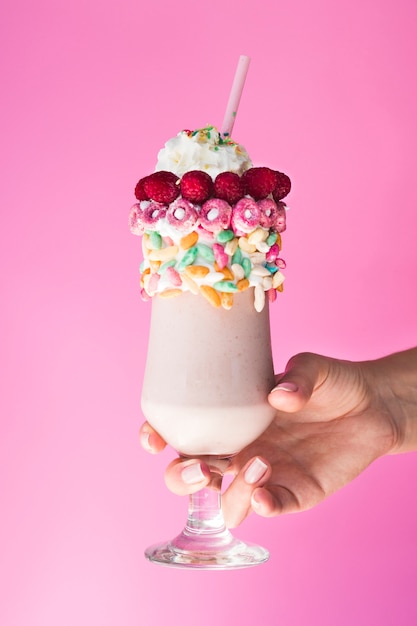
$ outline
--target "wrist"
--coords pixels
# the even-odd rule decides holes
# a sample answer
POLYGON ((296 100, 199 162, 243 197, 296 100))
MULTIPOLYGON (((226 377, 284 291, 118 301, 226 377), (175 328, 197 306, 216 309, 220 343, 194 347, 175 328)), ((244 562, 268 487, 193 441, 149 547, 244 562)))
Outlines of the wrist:
POLYGON ((395 454, 413 451, 417 450, 417 348, 398 353, 367 363, 367 369, 370 374, 370 384, 376 399, 377 409, 383 418, 387 419, 391 424, 393 432, 393 440, 391 448, 387 453, 395 454))

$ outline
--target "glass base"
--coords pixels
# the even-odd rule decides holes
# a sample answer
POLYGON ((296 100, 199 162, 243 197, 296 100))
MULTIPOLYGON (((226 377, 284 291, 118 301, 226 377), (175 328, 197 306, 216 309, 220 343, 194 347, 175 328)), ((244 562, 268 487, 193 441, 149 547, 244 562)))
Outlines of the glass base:
POLYGON ((179 568, 202 569, 219 569, 223 570, 230 569, 246 568, 261 564, 267 561, 269 557, 269 552, 261 546, 246 543, 236 538, 226 529, 212 536, 193 534, 185 530, 173 540, 151 546, 145 551, 145 555, 148 560, 161 565, 179 568))

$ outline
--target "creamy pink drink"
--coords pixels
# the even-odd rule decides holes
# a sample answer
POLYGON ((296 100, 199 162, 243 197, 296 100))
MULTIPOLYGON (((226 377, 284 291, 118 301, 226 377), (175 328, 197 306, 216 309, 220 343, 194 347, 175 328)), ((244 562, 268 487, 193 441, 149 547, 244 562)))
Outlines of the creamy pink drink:
POLYGON ((191 495, 187 522, 182 532, 173 539, 148 547, 144 554, 151 561, 171 566, 220 569, 252 566, 266 561, 269 553, 264 548, 240 541, 226 529, 220 505, 222 459, 234 455, 259 437, 274 419, 274 411, 268 402, 268 394, 275 385, 270 336, 269 307, 283 288, 285 262, 281 256, 281 234, 286 228, 286 206, 282 200, 290 190, 290 179, 284 174, 266 167, 254 167, 245 149, 230 138, 230 133, 209 126, 195 131, 183 131, 168 141, 159 153, 155 171, 139 180, 135 189, 136 202, 131 209, 129 219, 131 232, 142 237, 143 260, 140 266, 140 293, 144 301, 151 301, 152 315, 141 403, 144 416, 165 441, 182 456, 205 457, 213 472, 209 486, 191 495))
POLYGON ((184 455, 214 455, 227 456, 235 453, 257 438, 267 428, 275 413, 267 401, 268 392, 273 388, 274 380, 270 340, 269 311, 266 305, 260 313, 254 309, 252 288, 236 296, 231 310, 210 307, 204 298, 192 294, 170 299, 154 298, 152 305, 152 317, 146 368, 142 393, 142 410, 148 421, 174 449, 184 455))
POLYGON ((289 192, 290 182, 286 175, 266 167, 253 167, 246 150, 229 138, 222 138, 213 126, 195 131, 183 131, 168 141, 158 155, 156 171, 138 182, 135 191, 138 202, 131 209, 130 226, 133 233, 142 236, 141 293, 144 300, 152 300, 152 317, 146 368, 142 394, 142 409, 147 420, 173 448, 183 455, 232 455, 256 439, 267 427, 275 415, 266 398, 274 383, 270 340, 269 305, 282 289, 284 261, 280 256, 281 232, 285 230, 286 206, 281 200, 289 192))

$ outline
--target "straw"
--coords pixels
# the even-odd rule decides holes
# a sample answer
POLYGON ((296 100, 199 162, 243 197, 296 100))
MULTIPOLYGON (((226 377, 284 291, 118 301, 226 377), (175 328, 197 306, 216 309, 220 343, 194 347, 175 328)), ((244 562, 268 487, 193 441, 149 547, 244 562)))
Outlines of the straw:
POLYGON ((221 133, 223 137, 230 137, 232 132, 238 108, 251 58, 242 54, 239 59, 234 78, 224 118, 221 133))

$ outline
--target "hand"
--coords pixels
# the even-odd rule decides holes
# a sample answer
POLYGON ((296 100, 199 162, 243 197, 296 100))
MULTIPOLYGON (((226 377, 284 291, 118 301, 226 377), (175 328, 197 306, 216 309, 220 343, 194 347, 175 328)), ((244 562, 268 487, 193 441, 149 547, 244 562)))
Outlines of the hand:
MULTIPOLYGON (((305 353, 291 358, 284 374, 277 375, 277 385, 269 396, 269 402, 278 410, 274 421, 262 435, 233 458, 226 472, 234 474, 234 479, 223 495, 223 509, 227 527, 237 526, 252 510, 265 517, 308 509, 351 481, 378 457, 393 451, 400 445, 400 433, 384 389, 386 369, 385 360, 356 363, 305 353)), ((178 458, 168 466, 165 477, 168 488, 181 495, 195 491, 210 483, 211 475, 208 467, 202 460, 178 458)), ((154 453, 162 450, 166 444, 146 422, 141 428, 141 441, 145 448, 154 453)))

